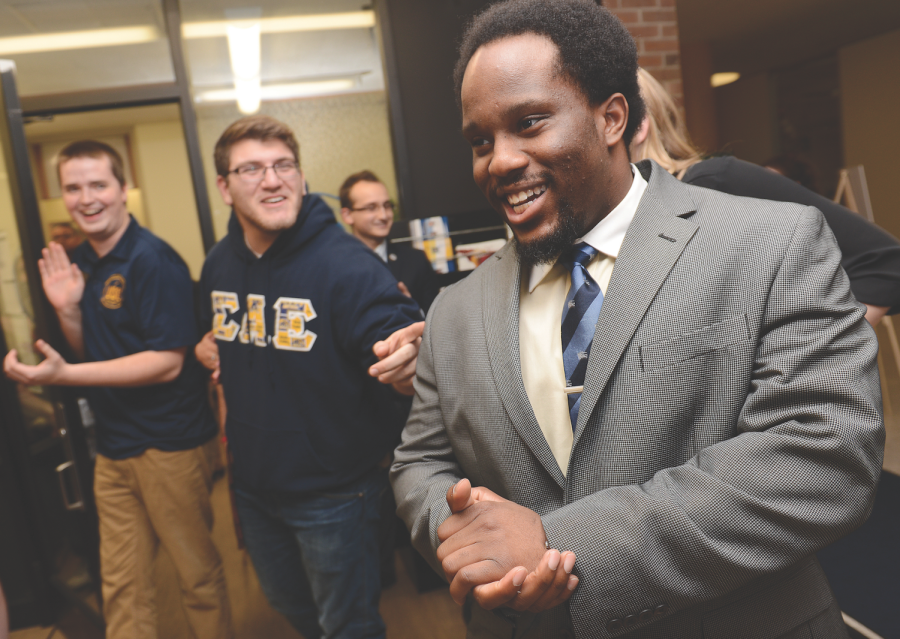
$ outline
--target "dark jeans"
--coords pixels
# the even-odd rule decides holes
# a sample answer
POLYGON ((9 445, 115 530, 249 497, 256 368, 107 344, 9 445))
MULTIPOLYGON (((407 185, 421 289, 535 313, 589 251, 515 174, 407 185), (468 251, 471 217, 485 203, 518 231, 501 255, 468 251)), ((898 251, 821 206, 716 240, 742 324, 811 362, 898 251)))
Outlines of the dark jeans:
POLYGON ((379 505, 383 491, 388 490, 386 470, 376 469, 361 479, 330 493, 284 494, 259 494, 236 488, 236 502, 246 545, 264 592, 272 606, 286 618, 307 639, 377 639, 385 637, 385 628, 378 609, 381 590, 379 568, 379 505))

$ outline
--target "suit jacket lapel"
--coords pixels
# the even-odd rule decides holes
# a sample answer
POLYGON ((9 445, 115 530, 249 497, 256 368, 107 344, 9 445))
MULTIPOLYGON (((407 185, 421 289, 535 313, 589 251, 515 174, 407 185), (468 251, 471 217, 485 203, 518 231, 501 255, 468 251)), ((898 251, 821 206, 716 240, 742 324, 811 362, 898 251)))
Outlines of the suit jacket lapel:
POLYGON ((518 257, 512 243, 508 245, 494 257, 499 262, 486 270, 482 290, 482 307, 488 354, 494 378, 505 409, 516 430, 535 456, 561 488, 565 488, 565 479, 536 419, 522 380, 519 344, 520 267, 518 257))
POLYGON ((696 223, 682 217, 695 211, 695 206, 684 186, 656 163, 642 163, 639 167, 646 178, 646 171, 650 170, 648 187, 639 205, 635 216, 627 231, 613 271, 598 321, 589 357, 584 389, 573 445, 577 445, 579 439, 620 358, 659 289, 698 227, 696 223))

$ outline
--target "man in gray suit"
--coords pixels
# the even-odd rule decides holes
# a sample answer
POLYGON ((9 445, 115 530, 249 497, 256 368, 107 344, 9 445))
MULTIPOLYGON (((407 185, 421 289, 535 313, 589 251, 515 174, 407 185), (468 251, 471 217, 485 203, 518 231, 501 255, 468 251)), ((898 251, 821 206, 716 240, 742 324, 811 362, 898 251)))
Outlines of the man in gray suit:
POLYGON ((397 502, 418 550, 451 580, 451 595, 469 602, 469 637, 846 638, 840 613, 813 553, 858 526, 868 514, 880 469, 884 437, 874 335, 849 289, 835 242, 817 209, 738 198, 682 184, 651 161, 630 166, 627 146, 643 115, 634 42, 616 17, 589 0, 522 0, 495 5, 473 22, 463 38, 456 76, 464 136, 472 146, 474 180, 511 227, 516 238, 465 280, 441 293, 430 311, 419 355, 414 405, 391 471, 397 502))

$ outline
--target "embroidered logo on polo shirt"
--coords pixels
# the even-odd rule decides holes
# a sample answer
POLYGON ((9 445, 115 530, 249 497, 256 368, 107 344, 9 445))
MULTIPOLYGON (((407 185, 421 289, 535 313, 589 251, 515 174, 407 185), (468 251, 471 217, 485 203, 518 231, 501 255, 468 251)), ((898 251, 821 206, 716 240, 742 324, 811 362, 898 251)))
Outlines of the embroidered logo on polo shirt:
POLYGON ((103 306, 110 309, 117 309, 122 306, 123 296, 126 281, 124 277, 118 273, 109 277, 104 284, 103 293, 100 300, 103 306))

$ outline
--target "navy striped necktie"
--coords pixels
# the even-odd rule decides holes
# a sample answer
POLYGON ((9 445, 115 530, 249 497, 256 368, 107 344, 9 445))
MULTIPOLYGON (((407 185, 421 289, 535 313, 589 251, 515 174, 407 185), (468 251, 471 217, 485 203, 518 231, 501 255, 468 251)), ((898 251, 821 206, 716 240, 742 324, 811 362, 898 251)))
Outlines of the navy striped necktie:
MULTIPOLYGON (((561 335, 564 366, 567 388, 583 386, 592 341, 603 300, 603 294, 600 287, 587 271, 587 265, 598 251, 584 242, 575 245, 560 258, 560 262, 571 271, 571 284, 562 313, 561 335)), ((567 392, 570 417, 573 431, 576 427, 582 392, 567 392)))

